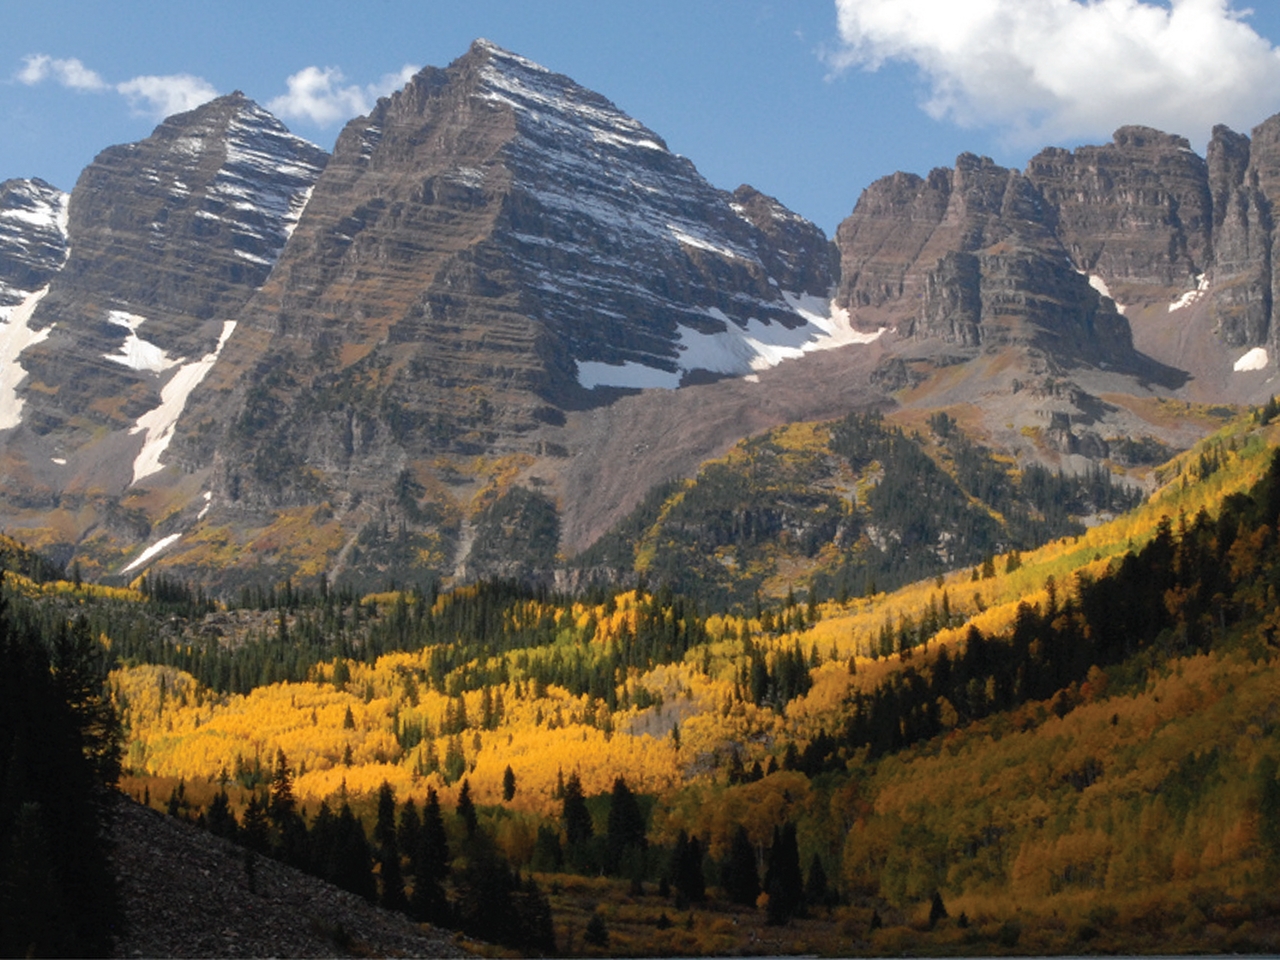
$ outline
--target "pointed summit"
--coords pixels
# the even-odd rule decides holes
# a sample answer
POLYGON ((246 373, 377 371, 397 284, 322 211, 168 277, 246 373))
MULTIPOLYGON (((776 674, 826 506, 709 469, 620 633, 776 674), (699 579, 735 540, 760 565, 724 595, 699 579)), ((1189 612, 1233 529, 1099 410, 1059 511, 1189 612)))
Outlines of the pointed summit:
POLYGON ((75 444, 79 428, 134 428, 140 415, 156 406, 180 359, 206 356, 218 345, 224 328, 271 271, 326 160, 325 151, 293 135, 267 111, 237 91, 166 119, 143 141, 104 149, 81 175, 70 199, 67 222, 70 253, 31 320, 33 329, 53 329, 49 337, 23 355, 29 377, 24 387, 40 395, 28 407, 31 427, 42 434, 76 425, 64 442, 75 444))
MULTIPOLYGON (((834 341, 826 303, 833 280, 828 244, 821 231, 772 202, 748 196, 746 207, 709 183, 655 133, 596 92, 482 39, 447 68, 425 68, 368 114, 349 122, 278 265, 250 305, 175 440, 191 472, 216 463, 222 468, 212 500, 256 512, 354 497, 343 526, 381 523, 378 505, 396 502, 385 484, 396 476, 436 477, 444 462, 469 470, 477 455, 537 458, 564 447, 544 433, 565 424, 570 412, 606 406, 637 387, 671 388, 752 371, 834 341), (262 369, 275 370, 272 390, 257 387, 262 369)), ((437 573, 451 572, 463 558, 453 554, 458 530, 414 508, 406 517, 405 535, 437 573)), ((371 545, 359 553, 368 571, 385 562, 371 545)))

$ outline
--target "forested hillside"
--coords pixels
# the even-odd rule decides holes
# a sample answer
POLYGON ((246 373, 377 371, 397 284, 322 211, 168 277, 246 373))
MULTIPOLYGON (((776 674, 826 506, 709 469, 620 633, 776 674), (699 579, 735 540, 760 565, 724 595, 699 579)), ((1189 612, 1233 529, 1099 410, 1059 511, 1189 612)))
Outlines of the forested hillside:
POLYGON ((877 414, 853 414, 829 424, 794 424, 742 442, 725 458, 705 465, 693 481, 656 489, 630 517, 574 562, 581 568, 602 567, 643 577, 716 606, 746 602, 759 593, 781 595, 797 581, 816 596, 847 600, 976 563, 995 554, 1036 548, 1053 538, 1082 533, 1085 519, 1122 513, 1142 500, 1140 490, 1099 468, 1071 477, 1033 463, 1020 468, 969 438, 946 412, 931 415, 925 434, 894 425, 877 414))
MULTIPOLYGON (((106 686, 124 727, 123 788, 139 799, 415 917, 536 953, 826 952, 1055 952, 1274 948, 1280 923, 1280 794, 1276 664, 1280 578, 1280 440, 1271 407, 1233 425, 1159 469, 1160 490, 1128 514, 1037 547, 984 553, 895 591, 843 597, 800 582, 781 600, 762 595, 722 608, 662 586, 566 597, 502 581, 447 591, 307 592, 285 582, 220 603, 181 583, 147 576, 128 591, 9 575, 6 590, 35 635, 68 636, 114 668, 106 686)), ((931 504, 943 511, 953 474, 981 475, 940 418, 927 445, 871 417, 829 428, 848 469, 883 479, 855 492, 859 508, 885 485, 886 461, 930 456, 913 470, 931 504)), ((1069 523, 1068 496, 1104 496, 1109 483, 1077 484, 1019 515, 1036 482, 986 463, 986 498, 956 495, 979 527, 1021 515, 1025 524, 1069 523)), ((773 467, 813 455, 798 427, 760 442, 752 455, 773 467)), ((668 499, 659 528, 671 531, 679 503, 668 499)))

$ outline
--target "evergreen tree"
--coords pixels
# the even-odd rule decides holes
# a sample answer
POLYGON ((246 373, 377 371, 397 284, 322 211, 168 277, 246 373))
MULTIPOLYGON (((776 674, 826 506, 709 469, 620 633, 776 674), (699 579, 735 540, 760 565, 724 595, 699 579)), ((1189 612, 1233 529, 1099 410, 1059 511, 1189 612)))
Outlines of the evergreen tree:
POLYGON ((611 794, 607 826, 606 844, 607 856, 605 867, 607 872, 615 875, 620 873, 629 854, 632 859, 638 856, 642 858, 647 846, 645 820, 635 796, 628 787, 623 777, 615 778, 611 794))
POLYGON ((744 825, 738 824, 732 838, 728 856, 722 868, 722 885, 726 895, 731 902, 746 906, 755 906, 761 892, 755 852, 744 825))
POLYGON ((338 816, 335 830, 333 859, 335 870, 333 883, 372 902, 376 901, 376 888, 372 866, 371 852, 362 824, 354 815, 348 803, 344 802, 338 816))
POLYGON ((815 853, 812 858, 805 886, 805 902, 812 907, 816 907, 829 905, 830 892, 827 876, 820 857, 815 853))
POLYGON ((401 811, 397 831, 397 840, 400 851, 407 858, 410 875, 416 874, 418 869, 418 858, 420 853, 422 826, 416 805, 411 797, 405 803, 401 811))
POLYGON ((476 810, 470 794, 469 780, 464 779, 459 792, 456 810, 456 814, 463 822, 468 840, 474 840, 478 831, 478 820, 476 810))
POLYGON ((945 919, 949 916, 939 891, 935 891, 932 897, 928 921, 930 929, 934 928, 939 921, 945 919))
POLYGON ((270 826, 266 812, 267 804, 262 801, 259 795, 256 791, 251 796, 244 813, 242 829, 242 841, 247 848, 258 854, 266 854, 270 848, 270 826))
POLYGON ((531 870, 545 873, 562 871, 563 866, 563 854, 558 831, 549 825, 543 824, 538 827, 531 864, 531 870))
POLYGON ((520 950, 554 951, 555 947, 549 905, 533 881, 522 882, 488 836, 482 831, 475 836, 463 869, 456 879, 457 899, 456 919, 461 929, 471 935, 520 950))
POLYGON ((583 938, 585 942, 602 950, 608 947, 609 941, 609 933, 604 917, 600 913, 594 912, 585 929, 583 938))
POLYGON ((380 785, 374 836, 378 846, 377 853, 381 886, 380 904, 385 908, 402 912, 406 911, 409 905, 405 893, 396 822, 396 807, 394 791, 386 780, 380 785))
POLYGON ((562 817, 568 846, 573 850, 580 847, 592 838, 594 832, 590 813, 587 807, 579 776, 575 770, 565 782, 563 794, 562 817))
POLYGON ((677 892, 679 899, 686 902, 697 903, 705 900, 705 882, 702 869, 703 852, 701 844, 697 837, 689 837, 685 830, 681 829, 678 834, 672 857, 670 868, 671 881, 677 892))
POLYGON ((224 787, 219 790, 212 800, 206 813, 206 828, 214 835, 233 841, 237 840, 238 826, 235 816, 230 807, 229 797, 224 787))
POLYGON ((780 828, 775 826, 773 842, 769 852, 764 885, 768 898, 768 923, 772 925, 784 925, 802 909, 804 894, 804 887, 794 823, 788 822, 780 828))
POLYGON ((413 864, 413 886, 409 903, 409 913, 416 919, 440 926, 452 924, 452 915, 442 882, 450 871, 450 855, 447 836, 437 794, 433 787, 429 787, 426 802, 424 806, 417 850, 411 857, 413 864))
POLYGON ((269 794, 266 814, 275 828, 275 848, 278 859, 293 866, 303 869, 309 869, 308 841, 306 827, 297 811, 293 787, 293 774, 283 750, 278 748, 269 794))
POLYGON ((0 942, 6 956, 62 956, 70 946, 63 919, 66 909, 62 889, 54 872, 53 857, 45 833, 42 808, 39 803, 28 802, 20 806, 3 860, 4 866, 3 883, 0 887, 0 916, 4 921, 0 942))
POLYGON ((504 802, 509 802, 514 798, 516 791, 516 779, 513 770, 509 764, 505 769, 503 774, 502 795, 504 802))

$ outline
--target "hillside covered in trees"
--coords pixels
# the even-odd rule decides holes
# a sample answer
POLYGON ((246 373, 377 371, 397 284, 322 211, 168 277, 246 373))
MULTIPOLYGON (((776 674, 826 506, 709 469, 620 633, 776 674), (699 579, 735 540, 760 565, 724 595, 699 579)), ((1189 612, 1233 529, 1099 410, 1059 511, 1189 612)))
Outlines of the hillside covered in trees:
MULTIPOLYGON (((220 603, 181 583, 146 577, 127 591, 12 572, 4 588, 25 629, 56 653, 60 635, 93 664, 122 726, 122 787, 137 799, 413 917, 532 953, 922 952, 963 953, 1274 949, 1280 942, 1280 735, 1276 659, 1280 633, 1280 429, 1264 409, 1160 468, 1160 490, 1110 523, 1077 528, 1065 504, 1116 505, 1101 478, 1071 487, 988 467, 937 418, 931 443, 972 483, 948 501, 953 474, 942 469, 915 494, 939 510, 965 510, 995 538, 1037 524, 1044 546, 978 550, 895 591, 833 589, 854 551, 773 602, 752 588, 740 602, 685 596, 671 585, 561 597, 514 581, 367 595, 275 585, 220 603)), ((856 527, 898 457, 917 457, 921 442, 870 417, 823 427, 848 468, 883 478, 831 507, 856 527)), ((750 453, 776 469, 804 444, 792 427, 750 453)), ((635 556, 699 552, 697 536, 639 539, 635 556)), ((648 532, 684 530, 677 494, 648 532)), ((905 538, 910 510, 885 507, 881 524, 898 515, 905 538)))

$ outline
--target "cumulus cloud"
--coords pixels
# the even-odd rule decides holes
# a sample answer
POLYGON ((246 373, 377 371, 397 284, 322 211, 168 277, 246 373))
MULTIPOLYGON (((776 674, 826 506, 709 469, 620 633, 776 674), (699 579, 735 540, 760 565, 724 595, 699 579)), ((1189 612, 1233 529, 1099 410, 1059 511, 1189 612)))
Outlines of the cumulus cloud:
POLYGON ((1168 5, 1147 0, 835 0, 842 47, 831 59, 838 69, 857 66, 874 71, 888 61, 912 62, 922 72, 930 90, 922 106, 932 116, 962 125, 999 128, 1012 143, 1035 145, 1044 141, 1103 136, 1122 124, 1141 123, 1184 135, 1201 144, 1215 122, 1246 129, 1280 108, 1280 53, 1246 23, 1247 12, 1232 7, 1231 0, 1172 0, 1168 5))
POLYGON ((286 83, 289 92, 271 100, 267 108, 283 119, 303 119, 323 128, 368 112, 379 97, 387 95, 403 86, 420 68, 408 64, 397 72, 384 75, 378 83, 362 85, 346 84, 346 79, 338 68, 309 66, 288 77, 286 83))
POLYGON ((111 84, 76 58, 60 59, 44 54, 32 54, 23 58, 21 67, 14 76, 17 81, 30 87, 49 81, 72 90, 92 92, 113 91, 126 98, 134 112, 160 119, 175 113, 189 110, 217 96, 219 92, 204 79, 187 74, 160 76, 139 76, 117 84, 111 84))
POLYGON ((23 58, 21 69, 16 73, 16 78, 20 83, 30 86, 38 84, 50 79, 67 88, 84 91, 99 91, 107 89, 109 85, 94 71, 88 68, 78 59, 56 59, 44 54, 32 54, 23 58))
POLYGON ((190 110, 218 96, 216 88, 202 78, 186 74, 162 76, 140 76, 116 85, 116 91, 127 98, 133 110, 137 113, 152 116, 158 119, 190 110))

